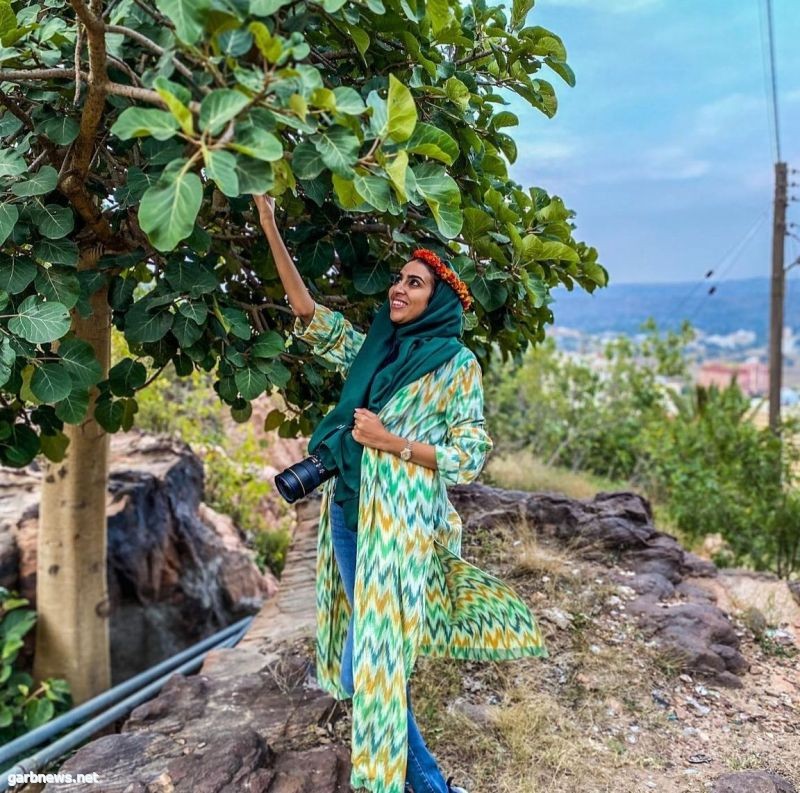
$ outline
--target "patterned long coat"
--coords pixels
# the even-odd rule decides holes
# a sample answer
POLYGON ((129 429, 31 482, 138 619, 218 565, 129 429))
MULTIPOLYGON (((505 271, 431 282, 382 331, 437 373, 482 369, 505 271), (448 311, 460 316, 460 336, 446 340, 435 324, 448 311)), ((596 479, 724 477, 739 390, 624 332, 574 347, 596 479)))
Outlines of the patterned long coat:
MULTIPOLYGON (((508 585, 460 557, 462 522, 445 492, 448 485, 471 482, 478 476, 493 445, 484 428, 482 376, 475 354, 465 348, 446 363, 396 392, 378 414, 387 431, 435 446, 437 470, 402 460, 393 454, 365 446, 362 459, 354 604, 353 675, 351 786, 379 793, 403 793, 407 758, 407 714, 406 685, 418 655, 479 660, 501 660, 548 655, 538 626, 528 607, 508 585)), ((351 610, 337 566, 331 539, 330 508, 336 477, 324 482, 318 536, 316 576, 316 668, 319 685, 338 700, 349 698, 340 680, 342 657, 351 610)), ((298 317, 292 334, 310 344, 314 353, 331 362, 345 376, 365 337, 340 313, 317 303, 312 321, 305 329, 298 317)))

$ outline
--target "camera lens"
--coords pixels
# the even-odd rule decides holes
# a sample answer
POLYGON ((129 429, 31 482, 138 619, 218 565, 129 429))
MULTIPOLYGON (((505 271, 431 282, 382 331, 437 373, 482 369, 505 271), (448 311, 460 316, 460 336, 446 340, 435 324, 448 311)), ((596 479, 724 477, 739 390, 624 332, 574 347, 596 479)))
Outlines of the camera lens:
POLYGON ((275 484, 280 494, 289 504, 305 496, 333 475, 335 471, 327 471, 317 457, 313 455, 289 467, 275 477, 275 484))

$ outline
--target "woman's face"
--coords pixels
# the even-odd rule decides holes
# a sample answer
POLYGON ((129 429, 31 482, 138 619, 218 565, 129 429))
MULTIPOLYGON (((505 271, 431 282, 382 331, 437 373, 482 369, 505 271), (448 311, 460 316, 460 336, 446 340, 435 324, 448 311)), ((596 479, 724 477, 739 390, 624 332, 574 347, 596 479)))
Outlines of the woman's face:
POLYGON ((388 292, 390 311, 389 316, 392 321, 400 324, 412 321, 423 313, 427 306, 434 289, 434 276, 424 263, 413 259, 404 265, 397 278, 396 282, 390 287, 388 292))

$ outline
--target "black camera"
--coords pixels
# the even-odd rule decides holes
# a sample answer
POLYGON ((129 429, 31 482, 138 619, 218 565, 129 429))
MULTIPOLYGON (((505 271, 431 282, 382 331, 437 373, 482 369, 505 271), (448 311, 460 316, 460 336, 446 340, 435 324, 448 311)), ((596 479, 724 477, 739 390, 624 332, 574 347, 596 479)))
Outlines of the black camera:
MULTIPOLYGON (((306 496, 320 485, 339 472, 336 466, 327 468, 320 457, 316 454, 311 455, 286 469, 275 477, 275 484, 280 494, 288 503, 292 503, 306 496)), ((351 429, 355 425, 341 423, 335 429, 351 429)))
POLYGON ((275 477, 275 484, 281 496, 290 504, 307 495, 338 472, 335 468, 327 469, 318 456, 313 454, 284 470, 275 477))

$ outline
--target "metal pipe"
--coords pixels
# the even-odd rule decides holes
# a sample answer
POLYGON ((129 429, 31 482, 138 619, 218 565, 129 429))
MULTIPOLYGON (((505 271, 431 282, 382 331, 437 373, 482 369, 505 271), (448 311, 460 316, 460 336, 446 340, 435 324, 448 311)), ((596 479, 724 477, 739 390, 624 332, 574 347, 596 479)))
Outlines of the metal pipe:
MULTIPOLYGON (((38 752, 18 762, 0 776, 0 793, 8 789, 10 775, 34 772, 52 762, 96 732, 119 718, 127 714, 135 707, 155 695, 174 673, 185 674, 199 668, 206 655, 213 649, 235 646, 245 634, 254 617, 248 617, 216 634, 217 643, 200 653, 195 655, 176 668, 172 669, 138 691, 38 752), (221 633, 225 635, 219 640, 221 633)), ((127 681, 84 704, 88 705, 118 689, 123 688, 132 681, 127 681)), ((164 669, 166 662, 162 662, 155 667, 140 674, 136 678, 141 678, 156 669, 164 669)), ((189 648, 168 661, 180 656, 184 656, 193 648, 189 648)), ((211 636, 197 644, 207 645, 211 636)), ((52 721, 38 730, 51 725, 52 721)), ((72 715, 72 711, 62 716, 72 715)), ((34 745, 42 742, 38 739, 34 745)), ((61 727, 66 723, 62 720, 61 727)), ((97 710, 96 706, 90 710, 97 710)))
POLYGON ((116 701, 167 671, 178 666, 184 661, 240 631, 242 627, 250 624, 252 617, 247 617, 225 628, 110 689, 15 739, 0 748, 0 767, 29 749, 42 743, 62 730, 116 701))

